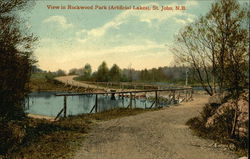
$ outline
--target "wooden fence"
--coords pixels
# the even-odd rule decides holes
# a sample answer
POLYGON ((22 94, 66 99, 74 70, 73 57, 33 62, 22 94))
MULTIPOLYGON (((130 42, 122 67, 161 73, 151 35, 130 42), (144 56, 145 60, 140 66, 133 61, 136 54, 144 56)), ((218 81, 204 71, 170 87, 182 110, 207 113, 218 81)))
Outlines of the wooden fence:
POLYGON ((192 99, 193 89, 191 88, 177 88, 175 89, 161 89, 145 90, 125 91, 118 91, 112 90, 109 92, 89 93, 68 93, 56 94, 56 96, 63 96, 64 102, 63 108, 61 110, 56 117, 55 120, 60 117, 60 116, 63 112, 63 116, 66 117, 67 115, 67 97, 70 96, 76 96, 91 95, 95 95, 95 103, 90 112, 91 114, 95 109, 95 113, 99 112, 98 111, 98 95, 109 95, 111 96, 111 100, 114 100, 115 98, 115 94, 118 94, 118 97, 122 98, 124 101, 124 98, 128 98, 130 99, 129 106, 128 104, 127 108, 132 108, 132 100, 139 96, 141 97, 143 95, 138 95, 139 94, 146 93, 150 92, 155 94, 154 96, 154 100, 152 104, 149 108, 153 108, 153 106, 156 108, 158 108, 159 98, 159 92, 170 92, 170 102, 175 104, 180 103, 184 101, 188 101, 192 99), (184 94, 184 98, 180 101, 181 92, 185 93, 184 94), (137 93, 138 96, 136 96, 137 93))
MULTIPOLYGON (((159 85, 146 83, 138 82, 97 82, 85 81, 82 83, 90 85, 95 85, 97 87, 112 88, 117 89, 121 89, 121 90, 126 89, 130 89, 147 90, 156 89, 171 88, 175 87, 180 88, 180 86, 174 85, 159 85)), ((185 88, 184 86, 183 88, 185 88)))

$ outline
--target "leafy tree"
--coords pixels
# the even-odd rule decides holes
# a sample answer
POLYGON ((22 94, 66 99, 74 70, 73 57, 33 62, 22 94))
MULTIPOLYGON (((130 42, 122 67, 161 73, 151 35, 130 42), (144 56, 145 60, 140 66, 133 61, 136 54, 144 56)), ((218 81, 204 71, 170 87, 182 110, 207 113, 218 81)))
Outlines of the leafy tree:
POLYGON ((83 75, 85 80, 90 80, 91 78, 92 70, 91 65, 87 63, 87 65, 86 63, 83 69, 83 75))
POLYGON ((24 99, 29 90, 28 89, 27 84, 30 78, 32 65, 35 61, 31 59, 32 53, 32 46, 36 39, 33 35, 26 32, 27 29, 22 24, 22 20, 18 18, 17 10, 25 9, 26 5, 28 4, 28 0, 14 0, 10 1, 8 0, 0 1, 0 118, 9 119, 19 119, 24 116, 24 99))
POLYGON ((108 82, 109 80, 109 69, 105 61, 102 62, 102 63, 98 68, 96 75, 96 80, 100 82, 108 82))
POLYGON ((77 70, 79 69, 73 68, 71 69, 70 69, 68 74, 71 75, 77 75, 79 71, 77 70))
POLYGON ((32 65, 32 73, 43 73, 45 71, 41 69, 37 66, 35 65, 32 65))
POLYGON ((129 81, 127 76, 125 76, 127 75, 122 72, 121 75, 121 80, 119 81, 124 82, 128 82, 129 81))
POLYGON ((111 68, 109 72, 109 77, 111 81, 115 82, 119 82, 121 79, 121 70, 118 65, 114 64, 111 68))
POLYGON ((150 75, 148 70, 146 69, 142 70, 140 72, 140 80, 145 81, 150 81, 150 75))
POLYGON ((66 74, 67 73, 63 70, 62 69, 58 69, 55 73, 56 76, 65 76, 66 74))

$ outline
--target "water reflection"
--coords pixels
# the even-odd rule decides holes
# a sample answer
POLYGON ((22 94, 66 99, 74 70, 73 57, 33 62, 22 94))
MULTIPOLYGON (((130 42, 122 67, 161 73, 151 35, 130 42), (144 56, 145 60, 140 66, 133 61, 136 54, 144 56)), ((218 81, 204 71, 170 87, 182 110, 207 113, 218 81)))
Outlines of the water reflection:
MULTIPOLYGON (((56 116, 58 113, 63 107, 63 103, 64 101, 62 96, 56 96, 54 95, 62 92, 34 92, 30 94, 29 93, 29 98, 26 103, 26 112, 28 113, 44 115, 51 116, 56 116)), ((67 115, 75 115, 79 114, 88 113, 90 112, 95 103, 95 95, 89 95, 91 96, 84 95, 80 96, 68 96, 67 99, 67 115)), ((116 96, 116 100, 112 100, 111 101, 110 96, 102 95, 98 95, 98 112, 120 107, 121 108, 125 108, 126 106, 127 108, 130 103, 130 99, 125 97, 124 98, 120 97, 116 96)), ((140 98, 142 99, 133 99, 132 103, 132 107, 135 108, 144 108, 149 107, 152 105, 153 101, 146 100, 145 98, 140 98)), ((163 102, 159 102, 159 105, 165 105, 167 104, 163 102)))

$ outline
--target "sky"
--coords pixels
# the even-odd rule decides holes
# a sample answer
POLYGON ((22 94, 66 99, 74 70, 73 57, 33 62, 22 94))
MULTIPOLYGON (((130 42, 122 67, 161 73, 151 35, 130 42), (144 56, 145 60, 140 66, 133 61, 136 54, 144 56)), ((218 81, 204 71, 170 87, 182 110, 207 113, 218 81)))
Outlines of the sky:
POLYGON ((104 1, 64 0, 62 1, 59 0, 55 1, 37 1, 31 9, 20 14, 26 18, 26 25, 30 32, 31 32, 39 38, 34 50, 34 56, 38 61, 37 65, 43 70, 54 71, 62 69, 67 71, 72 68, 81 68, 88 62, 95 71, 102 61, 106 61, 110 68, 113 64, 118 64, 120 68, 126 68, 131 67, 135 69, 140 69, 167 66, 174 64, 173 56, 169 49, 174 42, 174 37, 181 28, 203 15, 207 13, 210 7, 211 1, 201 0, 203 1, 180 0, 176 1, 172 0, 157 0, 147 1, 143 0, 135 1, 104 1), (129 6, 158 6, 160 10, 162 6, 169 6, 175 8, 175 6, 185 6, 187 10, 170 10, 166 11, 156 10, 145 11, 141 10, 82 10, 48 9, 47 5, 62 6, 89 6, 93 5, 104 6, 116 5, 129 6))

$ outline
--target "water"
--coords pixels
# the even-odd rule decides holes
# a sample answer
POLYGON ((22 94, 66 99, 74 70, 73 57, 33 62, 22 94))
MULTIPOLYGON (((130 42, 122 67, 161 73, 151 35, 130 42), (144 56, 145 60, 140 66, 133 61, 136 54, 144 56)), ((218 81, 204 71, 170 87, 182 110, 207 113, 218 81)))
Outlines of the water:
MULTIPOLYGON (((63 107, 64 101, 63 96, 56 96, 54 95, 62 92, 34 92, 30 94, 29 95, 29 99, 26 100, 26 112, 29 113, 49 116, 53 116, 55 117, 60 111, 63 107)), ((85 95, 83 96, 68 96, 67 99, 67 115, 75 115, 87 113, 91 113, 90 112, 95 103, 95 95, 89 96, 85 95)), ((111 100, 111 96, 99 95, 98 96, 98 112, 99 112, 115 108, 125 108, 129 105, 130 101, 130 99, 124 97, 124 101, 123 99, 116 96, 116 100, 111 100)), ((136 99, 132 101, 132 107, 135 108, 144 108, 149 107, 152 105, 153 101, 147 100, 144 98, 140 98, 142 99, 136 99)), ((159 101, 159 106, 165 106, 168 104, 167 103, 163 101, 159 101)))

